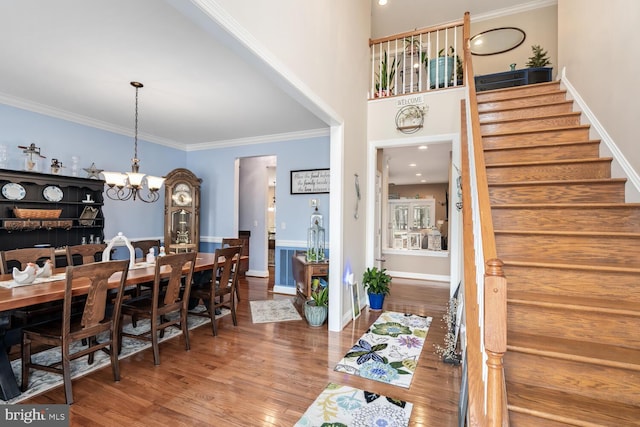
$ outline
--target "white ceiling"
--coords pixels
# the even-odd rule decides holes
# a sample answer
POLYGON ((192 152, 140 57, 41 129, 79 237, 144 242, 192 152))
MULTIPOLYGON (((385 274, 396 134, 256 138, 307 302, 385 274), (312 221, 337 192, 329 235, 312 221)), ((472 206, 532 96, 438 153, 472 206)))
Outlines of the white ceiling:
MULTIPOLYGON (((134 90, 128 82, 136 80, 144 84, 139 95, 139 136, 143 139, 182 149, 193 149, 250 140, 261 137, 309 131, 326 128, 326 124, 288 95, 253 63, 246 62, 247 54, 237 55, 238 48, 219 36, 224 33, 209 17, 195 16, 192 0, 114 0, 98 1, 76 0, 0 0, 0 102, 128 135, 133 133, 134 90)), ((437 0, 392 0, 382 7, 372 0, 372 38, 459 19, 467 9, 476 14, 524 3, 520 0, 448 0, 445 5, 437 0)))

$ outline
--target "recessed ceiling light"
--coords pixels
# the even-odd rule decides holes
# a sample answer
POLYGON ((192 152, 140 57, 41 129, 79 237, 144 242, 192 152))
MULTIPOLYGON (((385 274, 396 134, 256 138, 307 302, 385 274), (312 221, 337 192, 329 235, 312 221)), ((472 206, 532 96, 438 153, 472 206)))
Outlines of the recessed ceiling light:
POLYGON ((426 181, 427 180, 423 179, 419 182, 424 183, 426 183, 426 181))
POLYGON ((418 166, 414 163, 411 163, 410 162, 409 167, 415 167, 418 166))
POLYGON ((382 6, 387 4, 387 0, 378 0, 378 4, 382 6))
POLYGON ((426 146, 426 145, 422 145, 417 148, 420 150, 425 150, 429 148, 426 146))
POLYGON ((422 174, 420 173, 416 173, 416 176, 422 176, 422 174))

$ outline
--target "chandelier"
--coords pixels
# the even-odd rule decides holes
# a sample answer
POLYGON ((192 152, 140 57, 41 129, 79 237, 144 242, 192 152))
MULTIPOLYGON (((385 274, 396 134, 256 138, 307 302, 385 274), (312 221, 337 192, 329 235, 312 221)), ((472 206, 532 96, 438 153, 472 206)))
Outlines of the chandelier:
POLYGON ((160 197, 158 190, 163 186, 164 178, 144 174, 139 172, 139 160, 137 152, 138 134, 138 90, 143 87, 143 84, 138 82, 129 82, 135 89, 135 122, 134 145, 134 157, 132 160, 131 172, 122 173, 118 172, 102 172, 105 178, 105 182, 108 187, 105 192, 109 199, 125 201, 131 199, 135 200, 138 199, 144 202, 149 203, 157 201, 160 197), (147 186, 147 192, 143 193, 144 188, 145 181, 147 186))

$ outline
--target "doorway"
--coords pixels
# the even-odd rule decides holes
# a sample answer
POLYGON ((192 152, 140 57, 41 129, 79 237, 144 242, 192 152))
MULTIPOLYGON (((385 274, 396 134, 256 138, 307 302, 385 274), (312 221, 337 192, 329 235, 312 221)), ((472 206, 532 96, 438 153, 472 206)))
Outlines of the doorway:
MULTIPOLYGON (((275 218, 276 214, 275 205, 275 178, 277 157, 273 155, 238 158, 238 181, 237 186, 239 190, 238 201, 238 231, 249 235, 249 268, 246 274, 250 276, 261 277, 268 277, 270 268, 269 251, 270 241, 275 246, 275 218)), ((273 267, 277 261, 274 256, 273 267)))

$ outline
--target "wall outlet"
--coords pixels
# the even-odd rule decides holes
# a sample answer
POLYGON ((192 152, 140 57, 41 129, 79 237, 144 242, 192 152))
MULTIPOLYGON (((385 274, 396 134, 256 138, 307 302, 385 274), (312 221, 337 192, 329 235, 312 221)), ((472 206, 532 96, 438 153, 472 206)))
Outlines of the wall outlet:
POLYGON ((318 206, 318 199, 310 199, 309 201, 310 207, 314 208, 318 206))

